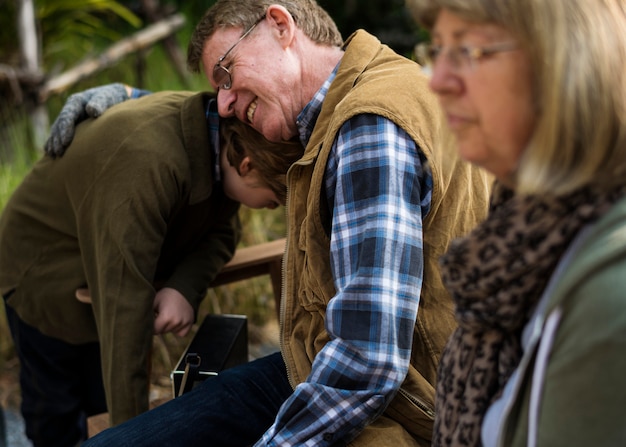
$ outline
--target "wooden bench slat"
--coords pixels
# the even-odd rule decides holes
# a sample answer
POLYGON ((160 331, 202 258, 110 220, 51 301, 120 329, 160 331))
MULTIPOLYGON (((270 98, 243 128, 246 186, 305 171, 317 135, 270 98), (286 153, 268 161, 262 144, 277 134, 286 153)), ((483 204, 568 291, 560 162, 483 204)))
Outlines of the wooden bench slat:
POLYGON ((285 237, 280 239, 237 249, 232 259, 226 264, 222 270, 224 272, 248 267, 278 260, 282 260, 285 248, 286 241, 285 237))
POLYGON ((211 287, 218 286, 242 279, 246 279, 265 274, 271 273, 271 268, 275 263, 281 264, 285 248, 286 239, 282 238, 277 240, 237 249, 233 257, 223 268, 213 281, 211 287))
POLYGON ((273 241, 254 245, 237 249, 232 259, 224 267, 210 285, 214 287, 266 274, 270 275, 271 282, 275 300, 275 306, 277 317, 279 316, 282 281, 282 260, 285 249, 286 237, 273 241))

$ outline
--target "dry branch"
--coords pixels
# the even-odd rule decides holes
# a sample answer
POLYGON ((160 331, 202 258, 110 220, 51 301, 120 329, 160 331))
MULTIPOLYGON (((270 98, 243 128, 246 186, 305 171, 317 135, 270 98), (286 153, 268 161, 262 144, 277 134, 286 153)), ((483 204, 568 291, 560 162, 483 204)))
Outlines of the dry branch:
POLYGON ((156 42, 167 37, 183 26, 185 20, 183 15, 179 14, 174 15, 150 26, 149 26, 133 35, 118 42, 110 47, 98 57, 87 60, 81 63, 69 70, 48 80, 42 87, 39 92, 39 98, 43 103, 50 95, 60 93, 79 81, 95 73, 111 66, 127 55, 150 46, 156 42))

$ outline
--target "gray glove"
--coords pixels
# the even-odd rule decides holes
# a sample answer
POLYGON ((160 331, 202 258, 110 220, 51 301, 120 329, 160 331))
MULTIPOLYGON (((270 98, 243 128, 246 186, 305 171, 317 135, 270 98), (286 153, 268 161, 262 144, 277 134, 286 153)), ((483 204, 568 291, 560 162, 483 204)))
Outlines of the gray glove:
POLYGON ((66 102, 58 116, 52 125, 50 131, 50 135, 44 146, 44 150, 45 154, 54 158, 62 156, 73 139, 76 125, 89 117, 95 118, 99 116, 111 106, 129 99, 125 85, 118 83, 114 83, 98 87, 93 88, 77 93, 71 95, 66 102))

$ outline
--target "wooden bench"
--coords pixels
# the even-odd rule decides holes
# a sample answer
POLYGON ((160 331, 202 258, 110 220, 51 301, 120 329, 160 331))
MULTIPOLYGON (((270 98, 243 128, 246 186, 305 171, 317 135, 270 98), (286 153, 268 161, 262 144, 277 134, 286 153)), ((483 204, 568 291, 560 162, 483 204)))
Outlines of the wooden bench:
MULTIPOLYGON (((285 238, 277 240, 237 249, 231 261, 227 263, 211 284, 210 287, 215 287, 263 275, 270 275, 276 306, 276 312, 279 314, 281 294, 282 268, 282 259, 285 248, 285 238)), ((108 412, 88 417, 88 437, 94 436, 101 431, 109 427, 108 412)), ((164 399, 151 403, 150 407, 153 408, 170 399, 164 399)))
POLYGON ((211 287, 214 287, 266 274, 270 275, 273 291, 276 303, 276 311, 278 314, 280 307, 282 272, 282 259, 285 249, 286 238, 282 238, 277 240, 241 248, 237 250, 230 262, 227 263, 211 284, 211 287))

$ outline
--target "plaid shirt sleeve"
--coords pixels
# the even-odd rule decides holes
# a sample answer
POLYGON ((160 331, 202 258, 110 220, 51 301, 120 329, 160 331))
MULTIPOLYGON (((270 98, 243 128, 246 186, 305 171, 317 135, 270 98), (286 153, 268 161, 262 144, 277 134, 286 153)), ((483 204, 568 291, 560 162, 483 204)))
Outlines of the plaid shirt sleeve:
POLYGON ((326 168, 326 188, 332 213, 331 262, 337 293, 327 307, 326 324, 331 340, 315 358, 311 374, 282 406, 274 424, 256 445, 261 446, 327 446, 341 444, 354 438, 384 410, 399 388, 408 370, 413 332, 422 284, 423 261, 422 218, 429 210, 433 179, 425 167, 423 156, 409 136, 389 120, 375 115, 359 115, 345 123, 339 133, 326 168))

